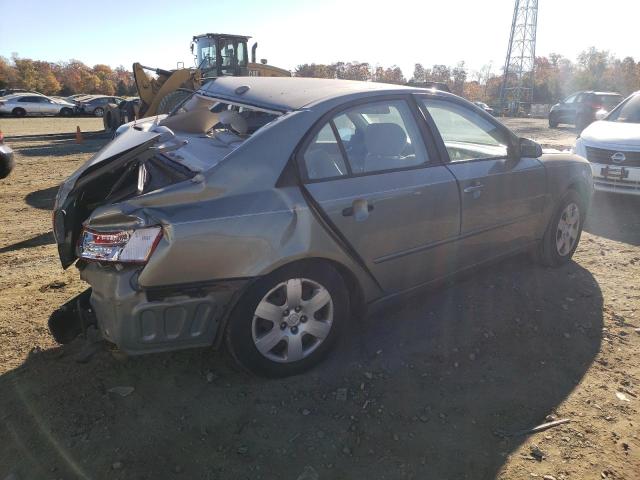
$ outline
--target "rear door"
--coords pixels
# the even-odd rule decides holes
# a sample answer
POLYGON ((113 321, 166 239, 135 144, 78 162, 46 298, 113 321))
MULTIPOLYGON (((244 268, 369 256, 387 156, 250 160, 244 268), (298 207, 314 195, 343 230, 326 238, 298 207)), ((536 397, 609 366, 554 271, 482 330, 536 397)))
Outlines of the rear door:
POLYGON ((426 110, 442 141, 441 145, 449 159, 448 167, 459 182, 462 210, 461 235, 459 257, 465 266, 481 262, 521 248, 536 239, 546 199, 546 170, 537 158, 514 158, 510 153, 510 145, 515 139, 509 131, 490 116, 483 114, 459 101, 422 97, 420 102, 426 110))
POLYGON ((27 114, 40 114, 42 110, 39 100, 42 97, 36 96, 25 96, 20 98, 17 102, 20 108, 24 108, 27 114))
POLYGON ((312 203, 332 230, 349 246, 349 250, 375 277, 385 292, 390 293, 401 291, 441 276, 450 269, 451 253, 459 232, 459 196, 455 178, 440 161, 438 152, 423 125, 418 124, 418 110, 404 97, 391 97, 357 104, 329 116, 313 130, 297 157, 304 183, 312 203))

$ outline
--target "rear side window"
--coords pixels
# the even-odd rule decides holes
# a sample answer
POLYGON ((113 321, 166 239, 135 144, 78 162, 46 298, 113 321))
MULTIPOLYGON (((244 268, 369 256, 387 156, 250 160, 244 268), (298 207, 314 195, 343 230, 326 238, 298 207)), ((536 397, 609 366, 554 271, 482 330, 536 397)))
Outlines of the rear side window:
POLYGON ((312 142, 305 151, 303 158, 308 178, 312 180, 340 177, 347 175, 347 168, 332 126, 332 122, 329 122, 317 133, 312 142))
POLYGON ((506 157, 508 153, 508 145, 509 139, 506 133, 491 122, 470 108, 448 101, 429 99, 421 99, 422 103, 433 119, 445 145, 451 161, 455 162, 479 159, 498 158, 506 157))
POLYGON ((429 164, 429 157, 423 140, 410 108, 404 100, 382 101, 356 106, 337 115, 324 126, 304 153, 304 161, 308 178, 312 180, 342 176, 348 174, 358 175, 413 167, 429 164))

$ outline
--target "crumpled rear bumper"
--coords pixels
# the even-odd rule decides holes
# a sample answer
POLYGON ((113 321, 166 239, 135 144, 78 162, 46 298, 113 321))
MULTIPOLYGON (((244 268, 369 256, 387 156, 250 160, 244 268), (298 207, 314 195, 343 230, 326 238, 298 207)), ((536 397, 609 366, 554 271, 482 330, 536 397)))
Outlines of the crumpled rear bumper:
POLYGON ((137 285, 138 270, 129 268, 118 271, 112 266, 102 266, 96 263, 89 263, 81 269, 81 278, 89 283, 92 288, 90 303, 96 316, 98 328, 105 339, 115 344, 122 350, 131 355, 156 352, 163 352, 194 347, 208 346, 213 344, 226 311, 234 295, 245 282, 226 282, 222 284, 196 285, 143 289, 137 285))

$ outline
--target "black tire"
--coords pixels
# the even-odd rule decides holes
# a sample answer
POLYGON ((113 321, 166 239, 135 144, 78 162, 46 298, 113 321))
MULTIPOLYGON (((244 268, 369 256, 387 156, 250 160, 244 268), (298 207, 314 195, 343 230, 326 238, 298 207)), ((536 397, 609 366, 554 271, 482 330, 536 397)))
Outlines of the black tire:
POLYGON ((26 110, 22 108, 18 107, 13 109, 12 114, 16 117, 22 117, 26 116, 26 110))
MULTIPOLYGON (((283 267, 253 283, 239 300, 231 314, 226 330, 226 345, 231 356, 243 367, 256 374, 271 377, 284 377, 302 373, 320 362, 333 346, 349 316, 349 298, 347 288, 341 275, 328 263, 310 261, 298 263, 283 267), (256 346, 252 330, 255 311, 258 305, 273 288, 290 279, 307 279, 320 285, 328 291, 333 305, 333 318, 329 332, 317 347, 299 361, 284 363, 272 360, 261 353, 256 346)), ((274 324, 273 328, 281 328, 274 324)))
POLYGON ((159 103, 156 114, 168 114, 172 112, 174 108, 184 101, 184 100, 189 97, 194 93, 190 90, 184 89, 179 89, 165 95, 159 103))
POLYGON ((533 253, 536 261, 544 266, 555 267, 562 265, 569 262, 578 247, 586 215, 586 205, 584 200, 577 191, 571 189, 561 199, 547 227, 543 238, 533 253), (558 229, 560 221, 567 207, 574 202, 579 210, 579 225, 575 241, 571 248, 563 254, 559 253, 557 245, 558 237, 558 229))
POLYGON ((11 172, 15 166, 15 162, 14 157, 12 152, 4 153, 0 150, 0 179, 6 178, 11 172))
POLYGON ((71 108, 65 107, 63 108, 62 108, 60 112, 60 116, 67 117, 71 116, 73 114, 73 110, 71 108))
POLYGON ((559 124, 558 120, 557 119, 554 115, 550 114, 549 117, 549 128, 557 128, 559 124))
POLYGON ((102 117, 104 114, 104 110, 102 107, 98 107, 93 111, 93 115, 97 117, 102 117))

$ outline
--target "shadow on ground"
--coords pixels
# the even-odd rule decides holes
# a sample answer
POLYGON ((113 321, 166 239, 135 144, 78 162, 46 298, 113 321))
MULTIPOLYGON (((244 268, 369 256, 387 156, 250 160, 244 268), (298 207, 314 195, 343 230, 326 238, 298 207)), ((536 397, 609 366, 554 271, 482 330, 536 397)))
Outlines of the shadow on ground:
POLYGON ((46 143, 41 143, 29 146, 29 145, 20 146, 18 150, 21 155, 28 157, 43 157, 41 156, 54 157, 64 156, 82 153, 95 153, 104 145, 105 139, 101 137, 93 137, 84 139, 82 143, 76 143, 75 139, 56 139, 52 140, 44 138, 31 138, 27 141, 42 140, 46 140, 46 143))
POLYGON ((29 206, 40 209, 48 210, 52 210, 54 205, 55 200, 59 187, 58 185, 44 189, 35 191, 30 193, 25 196, 25 201, 29 206))
POLYGON ((22 366, 0 377, 0 445, 0 475, 14 472, 21 478, 297 478, 307 465, 313 467, 321 478, 365 478, 494 479, 505 459, 525 439, 496 436, 496 431, 514 432, 542 423, 576 386, 596 356, 600 346, 603 319, 601 290, 590 273, 574 263, 552 270, 532 266, 526 259, 516 258, 351 324, 337 347, 322 365, 305 375, 281 380, 264 380, 238 372, 223 355, 204 350, 117 360, 110 352, 100 352, 90 364, 80 365, 73 360, 82 342, 32 353, 22 366), (108 391, 114 386, 133 386, 135 391, 125 398, 108 391))
MULTIPOLYGON (((47 140, 75 140, 75 132, 72 133, 57 133, 43 134, 41 133, 29 135, 19 135, 5 136, 5 140, 10 141, 30 141, 46 139, 47 140)), ((93 132, 82 133, 85 138, 107 140, 111 139, 112 133, 103 131, 97 131, 93 132)))
POLYGON ((25 240, 0 248, 0 254, 13 251, 45 245, 56 243, 52 232, 47 232, 35 236, 29 239, 25 240))
POLYGON ((588 218, 585 225, 585 231, 602 237, 636 246, 640 245, 640 197, 634 196, 596 192, 593 198, 588 218))

